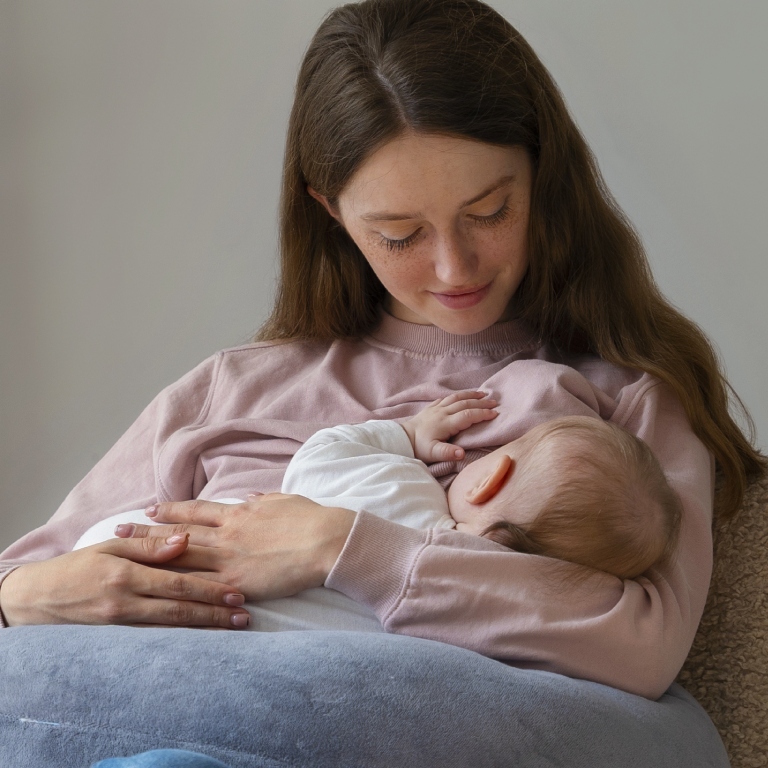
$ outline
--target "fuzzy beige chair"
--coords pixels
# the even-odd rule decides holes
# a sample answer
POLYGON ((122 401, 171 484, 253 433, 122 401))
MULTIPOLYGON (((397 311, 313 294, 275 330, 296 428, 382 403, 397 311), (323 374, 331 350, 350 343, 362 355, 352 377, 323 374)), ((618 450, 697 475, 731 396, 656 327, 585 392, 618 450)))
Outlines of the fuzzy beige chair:
POLYGON ((734 768, 755 768, 768 766, 768 479, 750 484, 741 511, 732 522, 714 524, 714 572, 704 615, 690 653, 677 681, 697 699, 710 715, 721 735, 734 768))

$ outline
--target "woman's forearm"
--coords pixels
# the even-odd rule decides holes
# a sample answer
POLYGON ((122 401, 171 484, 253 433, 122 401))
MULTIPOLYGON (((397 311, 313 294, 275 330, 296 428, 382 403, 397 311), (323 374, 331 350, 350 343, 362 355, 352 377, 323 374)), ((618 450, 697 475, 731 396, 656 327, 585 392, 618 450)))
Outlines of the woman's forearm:
POLYGON ((387 631, 441 641, 521 666, 547 670, 599 682, 650 698, 658 698, 673 680, 689 646, 687 626, 668 587, 660 592, 651 582, 622 582, 610 575, 597 573, 588 581, 579 581, 569 590, 558 561, 515 553, 477 536, 441 530, 414 531, 361 512, 345 549, 325 584, 372 608, 387 631))
POLYGON ((416 531, 361 513, 337 562, 325 584, 372 608, 387 631, 427 638, 465 647, 519 665, 544 669, 599 682, 655 699, 671 684, 684 661, 694 637, 705 603, 711 569, 712 464, 710 455, 693 434, 679 404, 666 389, 657 384, 622 418, 625 425, 649 443, 683 502, 683 525, 674 563, 625 583, 607 574, 596 574, 590 580, 564 580, 561 565, 540 557, 515 553, 484 539, 450 531, 416 531))

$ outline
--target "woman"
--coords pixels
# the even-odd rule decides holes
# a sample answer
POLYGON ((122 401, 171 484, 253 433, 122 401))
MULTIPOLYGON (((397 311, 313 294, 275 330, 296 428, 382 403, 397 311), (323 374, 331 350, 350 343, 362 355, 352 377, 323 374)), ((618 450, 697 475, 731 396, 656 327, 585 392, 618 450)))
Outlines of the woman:
MULTIPOLYGON (((706 337, 659 296, 637 237, 609 193, 549 74, 524 40, 497 14, 476 0, 373 0, 337 9, 320 27, 303 61, 288 133, 282 199, 282 276, 275 308, 254 346, 219 354, 165 391, 71 495, 49 523, 16 543, 4 555, 0 608, 7 625, 59 623, 242 627, 250 621, 242 605, 325 584, 366 605, 390 632, 438 640, 527 667, 592 680, 655 700, 667 689, 685 659, 703 609, 711 569, 712 455, 724 474, 718 514, 734 515, 748 478, 764 472, 764 462, 727 413, 727 387, 706 337), (210 501, 182 502, 278 491, 286 461, 309 434, 330 424, 409 416, 448 390, 494 386, 504 396, 504 365, 529 356, 567 364, 589 379, 600 415, 621 423, 651 445, 685 506, 682 532, 675 562, 624 584, 600 573, 564 592, 542 594, 551 573, 547 560, 504 551, 491 542, 450 532, 414 531, 368 516, 284 496, 268 496, 230 509, 210 501), (100 518, 143 505, 171 528, 136 529, 131 537, 69 553, 80 534, 100 518), (154 567, 169 562, 192 571, 181 575, 154 567)), ((532 423, 587 396, 561 382, 532 398, 532 423)), ((506 441, 500 433, 466 446, 479 451, 506 441)), ((449 479, 458 465, 433 470, 449 479)))

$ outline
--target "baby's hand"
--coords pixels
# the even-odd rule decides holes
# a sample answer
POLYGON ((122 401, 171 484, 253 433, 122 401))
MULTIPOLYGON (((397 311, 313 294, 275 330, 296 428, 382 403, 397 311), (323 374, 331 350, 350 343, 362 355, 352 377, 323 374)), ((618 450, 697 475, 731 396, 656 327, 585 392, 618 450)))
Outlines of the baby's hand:
POLYGON ((411 442, 416 458, 427 463, 460 459, 464 457, 463 449, 446 441, 453 436, 474 424, 495 418, 498 414, 493 408, 497 404, 495 400, 488 398, 484 392, 474 391, 461 391, 435 401, 414 417, 402 424, 411 442))

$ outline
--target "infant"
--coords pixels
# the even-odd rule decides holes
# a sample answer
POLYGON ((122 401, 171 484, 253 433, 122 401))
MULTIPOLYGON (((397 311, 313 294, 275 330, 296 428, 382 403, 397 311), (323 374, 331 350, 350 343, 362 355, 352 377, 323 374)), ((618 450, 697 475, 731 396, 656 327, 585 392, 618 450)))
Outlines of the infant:
POLYGON ((391 421, 371 421, 358 425, 345 425, 319 431, 304 444, 291 461, 283 483, 283 493, 300 493, 324 504, 371 511, 413 527, 455 527, 459 531, 487 537, 518 552, 542 555, 585 565, 627 579, 636 577, 673 552, 680 526, 681 505, 653 454, 645 443, 621 428, 596 416, 565 416, 546 421, 511 442, 469 464, 455 478, 446 495, 427 469, 426 463, 464 458, 463 449, 446 441, 473 424, 496 417, 495 402, 480 392, 458 392, 435 402, 401 425, 391 421))

